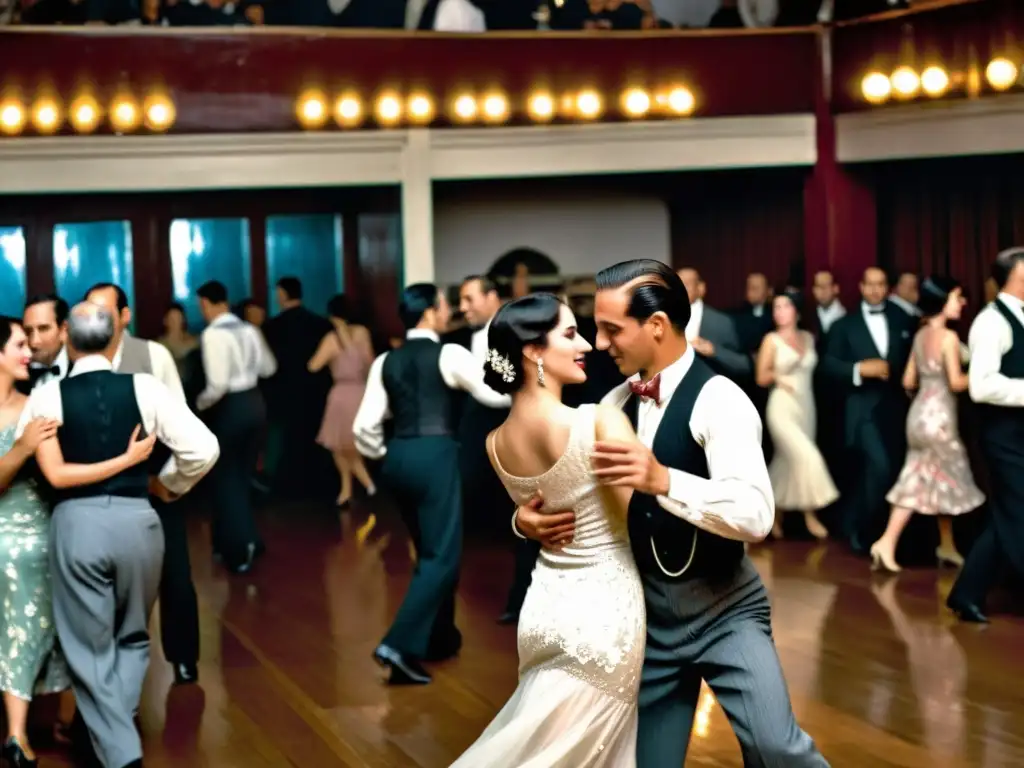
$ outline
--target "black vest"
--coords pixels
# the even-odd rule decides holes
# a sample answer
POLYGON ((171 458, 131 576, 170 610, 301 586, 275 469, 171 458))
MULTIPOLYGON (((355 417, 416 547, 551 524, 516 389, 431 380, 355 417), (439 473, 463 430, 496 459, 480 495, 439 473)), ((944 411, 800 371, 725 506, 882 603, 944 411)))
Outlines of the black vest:
MULTIPOLYGON (((1012 335, 1012 346, 1002 357, 999 372, 1006 377, 1014 379, 1024 379, 1024 327, 1013 312, 998 298, 993 302, 994 308, 1005 317, 1011 329, 1012 335)), ((1019 407, 999 406, 986 403, 980 403, 975 406, 985 432, 993 432, 1021 434, 1024 430, 1024 408, 1019 407)))
POLYGON ((399 349, 389 352, 385 358, 382 369, 383 384, 388 395, 394 438, 408 438, 432 436, 448 436, 454 433, 455 393, 447 386, 440 372, 439 361, 442 345, 430 339, 416 338, 407 340, 399 349))
MULTIPOLYGON (((92 464, 118 457, 125 451, 135 427, 143 422, 136 399, 133 376, 105 371, 95 371, 65 378, 60 384, 63 415, 63 422, 57 432, 65 463, 92 464)), ((58 492, 61 499, 109 495, 114 496, 145 498, 148 494, 149 465, 143 462, 100 483, 64 489, 58 492)))
MULTIPOLYGON (((704 531, 664 510, 653 496, 635 493, 630 504, 628 522, 631 544, 637 566, 645 576, 651 576, 664 581, 682 581, 697 578, 710 578, 731 573, 745 554, 742 542, 726 539, 704 531)), ((653 443, 653 454, 662 465, 704 478, 710 477, 703 447, 694 440, 690 427, 691 414, 701 390, 716 374, 706 363, 696 358, 669 401, 653 443)), ((632 395, 624 409, 635 429, 638 422, 638 396, 632 395)))

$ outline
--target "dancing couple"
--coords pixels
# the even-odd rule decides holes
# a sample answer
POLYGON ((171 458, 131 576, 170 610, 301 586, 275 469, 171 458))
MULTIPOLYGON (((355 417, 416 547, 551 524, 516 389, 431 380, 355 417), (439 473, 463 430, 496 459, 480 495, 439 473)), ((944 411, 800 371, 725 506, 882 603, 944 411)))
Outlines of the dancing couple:
POLYGON ((518 506, 512 529, 545 545, 519 618, 520 683, 512 698, 453 768, 551 767, 678 768, 684 764, 702 680, 710 685, 738 737, 746 766, 828 767, 809 736, 797 726, 772 636, 768 595, 743 546, 764 539, 774 520, 773 497, 761 449, 761 424, 753 405, 735 384, 714 372, 685 341, 690 306, 681 280, 668 266, 654 260, 633 260, 598 272, 595 311, 598 348, 609 352, 628 381, 608 394, 601 404, 571 409, 560 402, 563 385, 585 381, 582 360, 590 346, 578 333, 572 311, 555 297, 537 293, 509 303, 498 312, 490 327, 486 384, 513 397, 510 417, 486 441, 492 464, 518 506))

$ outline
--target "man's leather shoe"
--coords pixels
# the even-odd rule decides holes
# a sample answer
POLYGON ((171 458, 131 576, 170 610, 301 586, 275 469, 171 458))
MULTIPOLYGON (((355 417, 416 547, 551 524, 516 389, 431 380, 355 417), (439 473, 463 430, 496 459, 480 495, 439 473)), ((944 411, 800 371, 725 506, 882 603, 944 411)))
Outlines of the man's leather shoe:
POLYGON ((977 605, 969 603, 963 603, 952 599, 947 601, 947 607, 956 614, 959 619, 964 622, 973 623, 985 624, 989 623, 989 619, 977 605))
POLYGON ((458 629, 454 629, 442 640, 432 644, 422 660, 429 662, 440 662, 451 658, 457 655, 461 649, 463 640, 461 633, 458 629))
POLYGON ((374 652, 373 657, 379 665, 390 670, 388 685, 422 685, 430 683, 432 679, 429 673, 415 660, 400 653, 387 645, 381 644, 374 652))
POLYGON ((177 685, 183 685, 196 683, 198 679, 198 669, 195 663, 178 663, 173 664, 175 683, 177 685))

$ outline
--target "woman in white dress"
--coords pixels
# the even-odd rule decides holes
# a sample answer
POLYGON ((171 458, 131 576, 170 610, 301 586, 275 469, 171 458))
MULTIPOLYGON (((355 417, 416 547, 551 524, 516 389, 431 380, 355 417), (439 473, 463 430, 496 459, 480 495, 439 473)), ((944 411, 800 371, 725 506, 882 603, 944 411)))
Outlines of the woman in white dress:
POLYGON ((646 623, 643 589, 629 546, 626 517, 631 491, 598 485, 592 473, 591 456, 595 440, 636 440, 626 416, 616 408, 590 405, 574 409, 561 404, 562 386, 585 381, 582 357, 591 347, 578 333, 572 311, 554 296, 534 293, 503 306, 490 325, 485 380, 496 391, 512 394, 512 408, 506 421, 487 438, 487 449, 494 467, 516 505, 527 503, 539 492, 547 509, 575 512, 575 535, 558 551, 542 551, 537 563, 518 624, 519 684, 513 695, 470 749, 455 762, 453 768, 633 768, 636 764, 637 698, 645 647, 646 623))
POLYGON ((766 421, 775 450, 769 471, 775 498, 777 515, 773 531, 774 538, 782 538, 781 514, 783 510, 802 512, 807 529, 811 535, 820 540, 827 538, 828 532, 817 516, 817 511, 835 501, 839 494, 815 441, 816 412, 813 388, 813 373, 818 362, 813 335, 798 328, 800 298, 794 291, 780 293, 773 301, 773 319, 777 329, 764 338, 757 357, 756 376, 758 386, 772 388, 766 407, 766 421))

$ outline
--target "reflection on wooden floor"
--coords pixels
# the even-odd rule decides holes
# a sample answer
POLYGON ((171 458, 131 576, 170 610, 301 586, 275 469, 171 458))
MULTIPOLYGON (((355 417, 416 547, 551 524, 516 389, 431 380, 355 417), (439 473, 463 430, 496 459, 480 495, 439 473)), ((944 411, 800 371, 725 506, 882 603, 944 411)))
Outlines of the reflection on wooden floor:
MULTIPOLYGON (((171 688, 171 673, 157 649, 141 707, 147 766, 206 766, 224 768, 366 766, 444 768, 474 740, 516 685, 515 629, 496 625, 511 573, 511 546, 470 545, 465 555, 458 618, 466 641, 460 658, 434 667, 435 683, 418 689, 382 687, 371 654, 403 592, 411 566, 403 529, 385 512, 370 531, 366 511, 357 509, 339 524, 333 513, 278 509, 262 520, 269 551, 250 578, 228 577, 210 562, 206 525, 193 521, 193 566, 200 596, 203 651, 200 687, 171 688)), ((751 549, 773 597, 775 635, 798 717, 836 768, 1002 766, 1024 766, 1023 620, 1001 617, 987 629, 955 625, 941 607, 953 575, 913 570, 887 581, 870 578, 866 562, 852 558, 839 547, 787 541, 751 549)), ((689 766, 740 766, 737 742, 712 696, 706 690, 695 726, 689 766)), ((43 764, 64 765, 62 754, 44 750, 43 764)))

